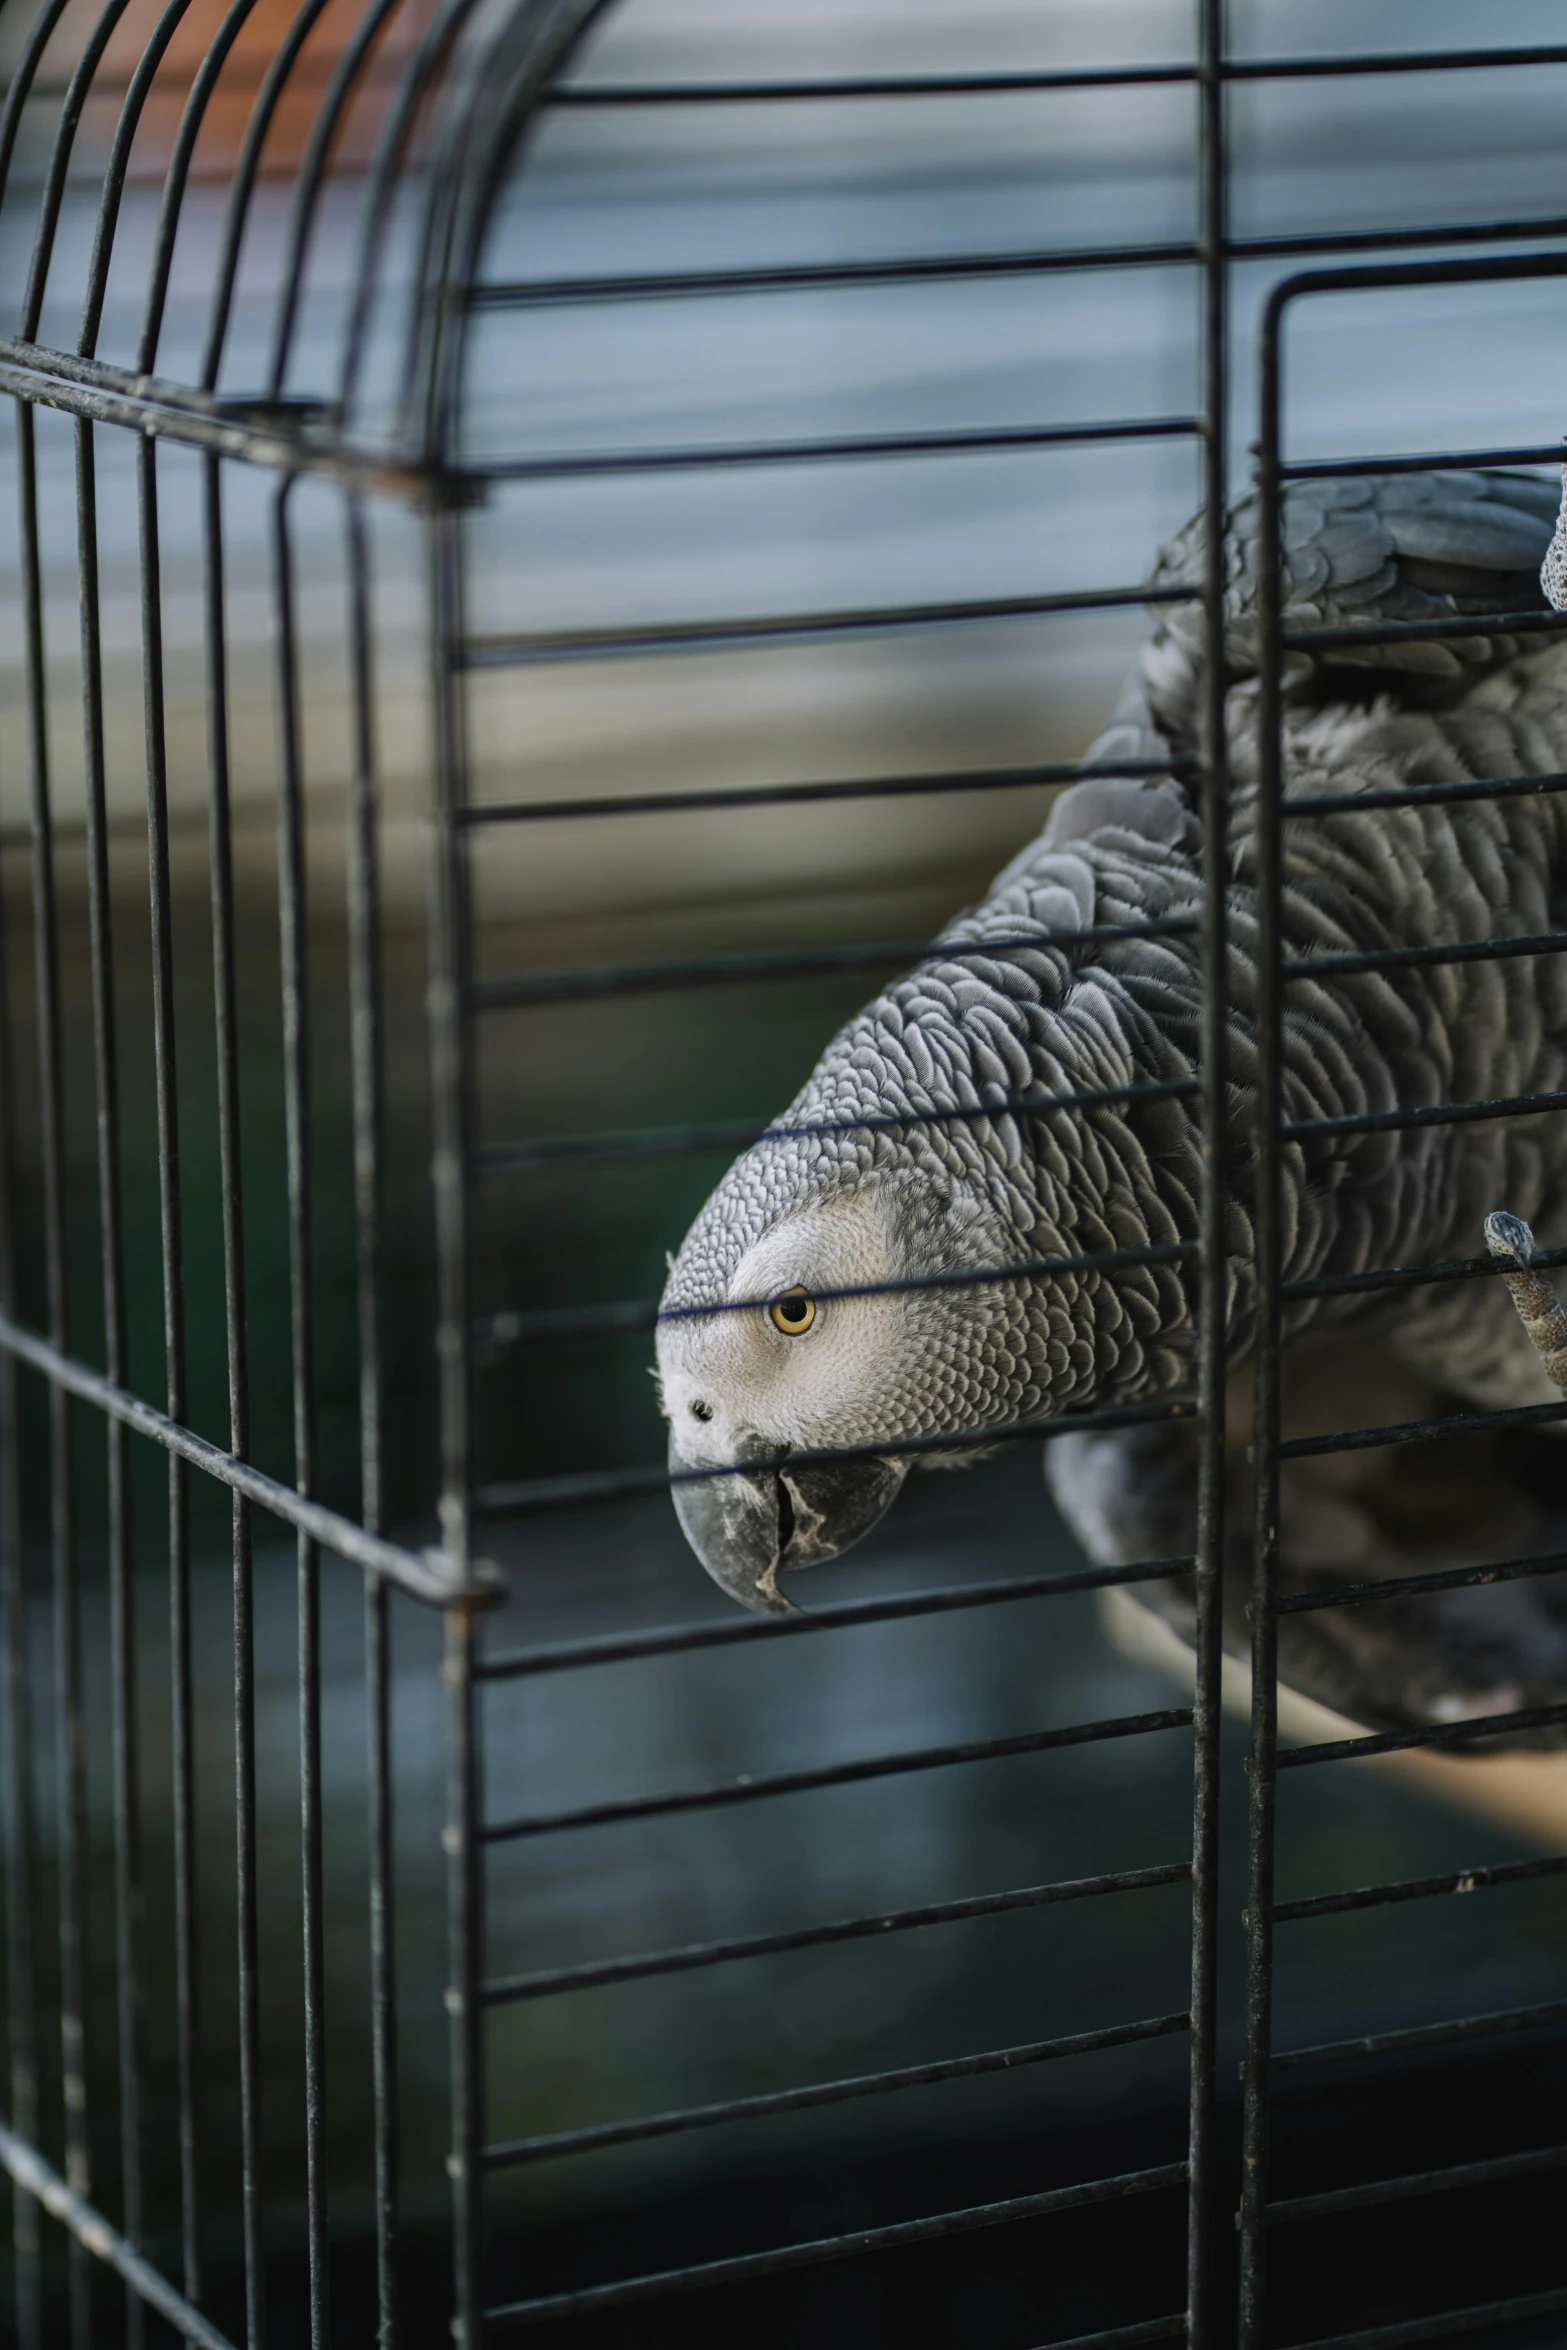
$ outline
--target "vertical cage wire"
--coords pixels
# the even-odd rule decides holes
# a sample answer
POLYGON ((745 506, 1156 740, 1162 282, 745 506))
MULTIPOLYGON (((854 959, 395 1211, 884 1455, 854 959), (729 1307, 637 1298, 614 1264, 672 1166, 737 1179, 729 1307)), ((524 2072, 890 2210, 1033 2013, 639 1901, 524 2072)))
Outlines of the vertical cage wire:
MULTIPOLYGON (((309 1496, 316 1482, 316 1391, 312 1225, 310 1198, 312 1152, 302 749, 292 551, 289 526, 290 477, 284 476, 272 502, 273 585, 281 724, 280 816, 278 841, 295 1468, 298 1491, 309 1496)), ((324 2160, 326 2082, 322 1916, 321 1697, 319 1562, 315 1542, 302 1531, 298 1538, 298 1632, 308 2255, 312 2350, 324 2350, 329 2327, 324 2160)))
MULTIPOLYGON (((215 454, 203 459, 203 615, 209 733, 209 856, 223 1237, 225 1332, 231 1455, 242 1462, 250 1453, 250 1404, 240 1107, 221 471, 215 454)), ((264 2350, 266 2339, 260 2175, 260 2039, 257 1896, 253 1526, 250 1500, 236 1488, 232 1498, 232 1641, 241 2161, 241 2214, 248 2350, 264 2350)), ((192 2161, 182 2181, 182 2222, 189 2263, 200 2279, 200 2241, 196 2168, 192 2161)), ((194 2069, 182 2079, 183 2109, 193 2150, 198 2127, 194 2069)), ((182 2063, 195 2065, 195 2020, 191 2015, 182 2044, 182 2063)))
MULTIPOLYGON (((352 1000, 352 1058, 361 1501, 366 1528, 383 1531, 382 1460, 384 1406, 380 1304, 383 1137, 381 962, 377 779, 366 515, 360 498, 345 500, 353 673, 354 795, 349 831, 348 896, 352 1000)), ((390 1594, 384 1578, 371 1572, 365 1584, 375 2195, 379 2350, 397 2350, 401 2332, 398 2316, 398 2201, 396 1967, 394 1931, 390 1594)))
MULTIPOLYGON (((472 1536, 471 1325, 468 1206, 471 1165, 471 1065, 465 1013, 469 987, 469 921, 464 864, 466 843, 457 818, 465 797, 461 685, 450 655, 462 636, 460 523, 447 513, 429 525, 435 666, 437 845, 433 871, 430 1024, 434 1123, 432 1175, 436 1206, 442 1534, 454 1557, 467 1566, 472 1536)), ((478 1629, 472 1610, 459 1606, 447 1611, 444 1660, 448 1713, 447 1851, 451 2129, 455 2294, 454 2333, 463 2350, 478 2350, 483 2341, 483 2100, 484 2022, 480 1999, 483 1940, 481 1824, 483 1805, 475 1667, 478 1629)))
MULTIPOLYGON (((1228 1350, 1228 1240, 1227 872, 1228 798, 1225 667, 1211 657, 1207 665, 1200 788, 1204 883, 1201 959, 1202 1194, 1198 1352, 1200 1434, 1197 1509, 1192 1861, 1192 1967, 1186 2336, 1194 2344, 1212 2334, 1213 2184, 1218 2005, 1217 1966, 1224 1508, 1228 1350)), ((1202 439, 1205 542, 1203 601, 1207 642, 1217 646, 1224 638, 1229 346, 1228 163, 1224 98, 1225 0, 1201 0, 1197 25, 1202 316, 1202 439)))
MULTIPOLYGON (((18 414, 18 460, 29 715, 30 800, 40 1111, 40 1150, 44 1181, 44 1239, 50 1342, 63 1353, 68 1341, 66 1311, 59 959, 49 772, 35 446, 30 415, 18 414)), ((51 1546, 57 1833, 60 1861, 58 1904, 60 2005, 68 2186, 76 2195, 88 2192, 79 1928, 81 1865, 80 1727, 75 1618, 75 1528, 68 1405, 64 1388, 50 1387, 51 1546)), ((73 2337, 84 2338, 89 2322, 85 2255, 74 2242, 69 2249, 73 2337)))
MULTIPOLYGON (((0 1641, 4 1657, 3 1813, 4 1817, 8 2111, 13 2128, 24 2142, 35 2142, 40 2126, 34 1951, 36 1885, 32 1729, 26 1650, 27 1629, 20 1475, 21 1441, 17 1368, 9 1351, 0 1347, 0 1641)), ((0 1312, 14 1320, 17 1205, 13 1108, 16 1098, 4 915, 0 909, 0 1312)), ((41 2350, 43 2317, 38 2210, 32 2198, 18 2189, 12 2199, 13 2312, 19 2350, 41 2350)))
MULTIPOLYGON (((172 1421, 186 1417, 185 1283, 179 1139, 157 467, 155 444, 144 442, 137 448, 146 743, 149 898, 152 918, 154 1035, 167 1410, 172 1421)), ((195 1882, 195 1791, 188 1465, 171 1454, 167 1465, 168 1501, 171 1755, 181 2216, 181 2268, 185 2297, 200 2304, 201 2272, 195 2184, 199 2158, 195 2106, 199 2038, 195 1882)))
MULTIPOLYGON (((123 1385, 127 1362, 119 1051, 105 797, 105 745, 94 428, 83 421, 76 428, 79 563, 92 1009, 97 1118, 98 1178, 106 1376, 123 1385)), ((132 1570, 125 1429, 112 1420, 106 1424, 109 1572, 113 1625, 116 1887, 124 2232, 134 2250, 141 2236, 140 2057, 142 1994, 138 1927, 141 1901, 132 1570)), ((72 1766, 82 1845, 86 1842, 85 1740, 72 1766)), ((127 2309, 128 2326, 139 2345, 140 2311, 132 2294, 127 2309)), ((84 1889, 70 1930, 79 1942, 84 1938, 84 1889)), ((86 2058, 79 2055, 85 2164, 86 2058)), ((79 1679, 72 1705, 81 1705, 79 1655, 71 1669, 79 1679)), ((79 1958, 83 2004, 86 1967, 79 1958)), ((74 2096, 68 2068, 67 2105, 74 2096)), ((84 2168, 80 2191, 89 2191, 84 2168)))

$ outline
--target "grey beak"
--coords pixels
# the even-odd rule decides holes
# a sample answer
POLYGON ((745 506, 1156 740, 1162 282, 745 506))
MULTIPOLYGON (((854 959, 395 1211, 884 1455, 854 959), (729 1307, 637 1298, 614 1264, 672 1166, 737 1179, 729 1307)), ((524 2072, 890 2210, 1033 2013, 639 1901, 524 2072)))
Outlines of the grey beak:
POLYGON ((886 1460, 832 1462, 691 1478, 692 1467, 671 1441, 668 1466, 677 1480, 671 1492, 682 1529, 706 1571, 727 1593, 755 1612, 782 1616, 798 1611, 778 1587, 778 1575, 835 1557, 869 1531, 885 1513, 903 1482, 905 1463, 886 1460))

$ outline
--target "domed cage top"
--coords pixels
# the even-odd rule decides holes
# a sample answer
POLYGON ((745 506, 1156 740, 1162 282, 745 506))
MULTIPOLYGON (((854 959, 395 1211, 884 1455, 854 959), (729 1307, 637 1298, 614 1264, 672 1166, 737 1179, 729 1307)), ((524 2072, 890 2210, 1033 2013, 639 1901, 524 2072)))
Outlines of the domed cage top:
MULTIPOLYGON (((1255 1139, 1256 1500, 1240 2340, 1261 2350, 1265 2241, 1280 2226, 1560 2161, 1535 2151, 1270 2201, 1273 2074, 1349 2058, 1351 2042, 1271 2047, 1277 1924, 1451 1889, 1457 1879, 1277 1904, 1272 1897, 1277 1767, 1394 1747, 1458 1744, 1474 1725, 1277 1750, 1280 1463, 1368 1441, 1365 1429, 1282 1443, 1281 497, 1290 478, 1355 476, 1401 459, 1288 463, 1281 442, 1281 337, 1316 297, 1567 272, 1567 218, 1428 221, 1235 235, 1228 120, 1237 88, 1567 66, 1567 46, 1275 57, 1229 48, 1219 0, 1196 0, 1169 54, 607 75, 599 36, 635 19, 633 0, 13 0, 1 21, 0 244, 15 330, 0 340, 0 390, 11 396, 0 941, 0 1502, 8 2118, 0 2158, 15 2185, 12 2298, 17 2342, 141 2341, 151 2316, 188 2342, 255 2349, 307 2310, 311 2341, 370 2338, 333 2304, 332 2106, 346 2073, 362 2077, 377 2339, 414 2340, 401 2212, 412 2050, 441 2011, 454 2338, 469 2347, 538 2326, 621 2340, 720 2291, 1034 2222, 1134 2248, 1135 2307, 1040 2291, 1036 2323, 1074 2350, 1231 2339, 1223 2238, 1217 1951, 1228 1228, 1225 857, 1206 858, 1200 1074, 1186 1086, 1208 1140, 1197 1230, 1165 1249, 1199 1309, 1189 1390, 1003 1433, 1194 1417, 1201 1501, 1189 1555, 962 1581, 943 1578, 767 1623, 642 1606, 554 1638, 539 1609, 519 1642, 487 1630, 541 1527, 569 1562, 575 1512, 663 1494, 647 1413, 593 1404, 597 1374, 560 1349, 645 1354, 656 1304, 609 1294, 524 1294, 510 1278, 528 1184, 578 1186, 595 1234, 620 1213, 665 1214, 659 1174, 755 1136, 750 1108, 714 1116, 698 1088, 669 1111, 631 1076, 497 1078, 496 1019, 804 981, 850 988, 918 953, 920 938, 833 937, 817 923, 741 948, 552 961, 552 892, 593 860, 656 855, 648 827, 721 812, 776 827, 713 858, 713 894, 732 886, 756 843, 810 885, 806 812, 1002 809, 1081 778, 1082 759, 1052 740, 781 774, 765 740, 794 676, 745 711, 753 778, 609 788, 549 696, 483 698, 497 680, 913 643, 1021 623, 1111 628, 1144 606, 1193 599, 1108 574, 1088 550, 898 598, 851 585, 783 600, 700 556, 741 528, 723 521, 673 588, 558 612, 525 582, 531 546, 630 528, 585 508, 569 524, 506 504, 515 492, 884 476, 900 468, 1109 448, 1176 453, 1204 524, 1203 622, 1222 630, 1238 269, 1259 318, 1261 1016, 1246 1148, 1255 1139), (966 1622, 975 1613, 1187 1577, 1196 1622, 1193 1701, 529 1812, 487 1805, 486 1701, 651 1660, 791 1666, 828 1629, 966 1622), (910 1932, 1176 1888, 1188 1985, 1171 2011, 568 2127, 492 2137, 500 2065, 539 2045, 503 2037, 533 2003, 910 1932), (1172 1736, 1181 1743, 1179 1847, 1002 1890, 859 1909, 823 1922, 698 1934, 609 1956, 527 1963, 500 1944, 488 1873, 519 1845, 968 1764, 1172 1736), (618 267, 526 204, 532 151, 563 118, 594 125, 589 165, 608 165, 624 125, 917 107, 927 158, 944 110, 1095 93, 1174 93, 1182 155, 1165 229, 803 256, 721 237, 675 265, 618 267), (506 2183, 557 2158, 1142 2047, 1188 2050, 1182 2142, 1103 2175, 1049 2179, 910 2215, 669 2260, 554 2291, 521 2277, 496 2221, 506 2183), (1125 412, 768 425, 744 437, 621 420, 595 442, 593 392, 613 376, 630 310, 676 321, 658 365, 699 369, 702 323, 725 303, 1104 276, 1185 306, 1184 398, 1125 412), (276 1690, 258 1663, 258 1529, 297 1546, 298 2028, 274 1979, 276 1690), (323 1610, 352 1573, 363 1588, 367 1726, 351 1846, 327 1823, 328 1780, 348 1767, 323 1731, 323 1610), (444 1708, 444 1821, 401 1819, 393 1622, 444 1708), (527 401, 552 361, 513 330, 564 314, 593 321, 575 379, 587 422, 543 427, 527 401), (297 2179, 268 2151, 265 2045, 288 2042, 304 2120, 297 2179), (403 1839, 441 1855, 447 1944, 441 2003, 403 1839), (362 1869, 362 1977, 334 1954, 337 1885, 362 1869), (233 1559, 228 1650, 211 1645, 214 1495, 233 1559), (220 1757, 202 1727, 215 1659, 232 1675, 231 1745, 220 1757), (503 1381, 524 1357, 546 1390, 536 1443, 503 1381), (279 2286, 276 2208, 294 2196, 303 2284, 279 2286), (215 1949, 236 1953, 231 2008, 209 1993, 215 1949), (167 1570, 166 1609, 150 1630, 146 1561, 167 1570)), ((1210 665, 1201 756, 1189 763, 1209 844, 1226 837, 1225 688, 1210 665)), ((1410 2341, 1567 2308, 1567 2287, 1338 2337, 1410 2341)), ((1560 2001, 1383 2039, 1427 2046, 1561 2022, 1560 2001)), ((1541 444, 1450 451, 1420 464, 1542 464, 1541 444)), ((1095 774, 1164 774, 1169 760, 1127 757, 1095 774)), ((1403 1268, 1387 1279, 1453 1279, 1486 1267, 1403 1268)))

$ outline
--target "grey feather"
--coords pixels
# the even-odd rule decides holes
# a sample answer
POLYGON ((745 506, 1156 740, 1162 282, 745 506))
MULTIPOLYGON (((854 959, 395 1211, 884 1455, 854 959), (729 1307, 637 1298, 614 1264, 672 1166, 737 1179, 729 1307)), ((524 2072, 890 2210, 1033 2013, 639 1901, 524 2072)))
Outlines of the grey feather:
MULTIPOLYGON (((1197 1309, 1190 1261, 987 1280, 987 1270, 1195 1238, 1202 1150, 1189 1097, 1051 1112, 1038 1098, 1192 1077, 1201 993, 1194 936, 1084 940, 1085 930, 1199 915, 1202 843, 1192 787, 1174 775, 1148 783, 1094 776, 1061 796, 1045 829, 923 963, 847 1024, 771 1135, 739 1161, 698 1218, 670 1274, 661 1355, 680 1376, 723 1387, 706 1312, 734 1309, 740 1263, 806 1210, 874 1209, 900 1282, 899 1321, 870 1381, 812 1416, 806 1387, 797 1442, 873 1449, 1172 1394, 1191 1382, 1197 1309)), ((1326 976, 1289 987, 1282 1037, 1286 1121, 1567 1089, 1567 957, 1521 957, 1326 976)), ((1293 795, 1455 782, 1567 768, 1567 647, 1502 629, 1481 637, 1293 659, 1285 692, 1286 791, 1293 795)), ((1284 927, 1287 957, 1537 934, 1559 927, 1567 901, 1567 806, 1548 795, 1339 813, 1287 827, 1284 927)), ((1294 627, 1541 609, 1539 575, 1559 503, 1550 482, 1466 473, 1294 484, 1286 503, 1286 615, 1294 627)), ((1504 1206, 1555 1245, 1567 1242, 1567 1114, 1295 1141, 1285 1151, 1285 1278, 1294 1282, 1477 1254, 1485 1215, 1504 1206)), ((1287 1618, 1285 1676, 1356 1718, 1388 1727, 1567 1694, 1567 1597, 1548 1579, 1485 1592, 1287 1618)), ((1555 1395, 1499 1280, 1292 1301, 1285 1324, 1291 1425, 1335 1425, 1374 1373, 1363 1425, 1450 1407, 1535 1404, 1555 1395)), ((1300 1584, 1501 1555, 1512 1538, 1567 1539, 1567 1514, 1543 1498, 1542 1442, 1478 1436, 1443 1453, 1452 1492, 1434 1521, 1406 1452, 1290 1464, 1284 1573, 1300 1584)), ((1232 514, 1225 557, 1232 811, 1229 1002, 1235 1196, 1228 1270, 1232 1358, 1245 1366, 1253 1323, 1248 1099, 1255 1072, 1256 509, 1247 501, 1232 514)), ((1195 1482, 1191 1431, 1164 1425, 1049 1446, 1056 1493, 1093 1552, 1115 1560, 1190 1547, 1195 1482)), ((1153 580, 1193 596, 1164 607, 1138 671, 1090 762, 1191 752, 1203 699, 1202 528, 1194 523, 1160 555, 1153 580)), ((1240 1645, 1248 1560, 1244 1449, 1234 1465, 1226 1636, 1240 1645)), ((1173 1584, 1154 1603, 1189 1626, 1190 1593, 1173 1584)))
MULTIPOLYGON (((1357 619, 1416 620, 1498 609, 1526 611, 1540 604, 1539 566, 1557 514, 1557 493, 1532 477, 1458 473, 1449 475, 1398 475, 1290 485, 1284 527, 1286 605, 1295 626, 1342 626, 1357 619)), ((1227 652, 1233 667, 1254 673, 1257 659, 1256 609, 1257 515, 1249 500, 1231 518, 1227 563, 1227 652)), ((1518 639, 1455 640, 1450 646, 1396 645, 1337 652, 1326 666, 1419 672, 1469 682, 1468 671, 1515 652, 1518 639)), ((1199 520, 1182 532, 1160 556, 1153 575, 1156 585, 1201 587, 1204 531, 1199 520)), ((1201 606, 1173 609, 1165 626, 1196 661, 1202 658, 1201 606)), ((1319 679, 1324 664, 1309 665, 1319 679)))

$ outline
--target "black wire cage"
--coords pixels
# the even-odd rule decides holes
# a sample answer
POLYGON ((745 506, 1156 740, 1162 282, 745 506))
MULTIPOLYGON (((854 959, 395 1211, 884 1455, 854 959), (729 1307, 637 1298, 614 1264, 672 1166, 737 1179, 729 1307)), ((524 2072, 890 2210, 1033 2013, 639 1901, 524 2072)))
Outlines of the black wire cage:
MULTIPOLYGON (((1539 1877, 1567 1860, 1504 1862, 1280 1903, 1274 1898, 1278 1772, 1392 1750, 1463 1745, 1497 1722, 1280 1747, 1275 1716, 1280 1465, 1298 1453, 1364 1443, 1281 1433, 1281 496, 1290 478, 1539 464, 1553 444, 1292 460, 1282 361, 1288 323, 1327 298, 1551 280, 1567 272, 1567 212, 1241 232, 1233 218, 1232 116, 1253 89, 1510 83, 1567 66, 1567 44, 1275 55, 1215 0, 1131 34, 1112 63, 1064 58, 1034 23, 1019 63, 954 67, 925 22, 838 71, 822 27, 798 29, 806 61, 647 71, 634 0, 10 0, 0 118, 0 247, 15 299, 0 999, 0 1647, 9 2095, 0 2158, 13 2184, 11 2339, 586 2341, 761 2321, 735 2294, 798 2274, 845 2280, 968 2236, 1040 2246, 1020 2302, 952 2337, 1062 2344, 1303 2340, 1289 2291, 1264 2302, 1264 2249, 1281 2228, 1548 2174, 1567 2146, 1504 2149, 1282 2197, 1269 2185, 1278 2081, 1329 2079, 1341 2146, 1388 2061, 1567 2021, 1567 1999, 1393 2025, 1273 2050, 1274 1929, 1298 1920, 1539 1877), (1263 978, 1254 1119, 1258 1294, 1244 2100, 1233 2109, 1220 2003, 1220 1582, 1224 1546, 1228 1198, 1224 857, 1210 856, 1198 942, 1203 977, 1201 1232, 1174 1253, 1201 1294, 1191 1394, 1145 1412, 1196 1415, 1203 1469, 1191 1556, 880 1586, 785 1621, 747 1621, 620 1583, 561 1637, 529 1573, 610 1505, 664 1497, 649 1403, 607 1405, 605 1364, 644 1358, 657 1311, 625 1220, 678 1238, 680 1203, 766 1118, 642 1072, 649 1004, 733 1001, 742 1059, 785 985, 845 1003, 929 936, 929 915, 868 941, 852 896, 805 921, 830 824, 958 808, 947 848, 1025 835, 1044 794, 1085 772, 1036 722, 949 745, 933 723, 897 773, 869 755, 790 771, 803 649, 895 648, 894 697, 950 643, 1049 640, 1057 687, 1151 601, 1133 566, 1117 581, 1086 534, 1052 549, 1053 569, 927 582, 895 601, 802 567, 792 598, 736 592, 720 552, 750 516, 738 488, 846 515, 863 486, 988 464, 1168 462, 1170 495, 1206 518, 1210 642, 1223 635, 1222 518, 1253 436, 1264 555, 1258 722, 1263 978), (919 1931, 1068 1907, 1058 1933, 1122 1900, 1183 1902, 1189 1970, 1173 2006, 915 2062, 586 2120, 515 2105, 506 2068, 541 2064, 513 2020, 598 1992, 859 1945, 890 1981, 919 1931), (511 1805, 489 1708, 589 1686, 584 1738, 611 1738, 619 1675, 819 1658, 826 1631, 876 1640, 994 1614, 1040 1638, 1069 1596, 1192 1574, 1198 1599, 1194 1701, 966 1734, 552 1809, 511 1805), (743 2248, 598 2265, 542 2290, 511 2256, 511 2182, 578 2158, 1018 2076, 1025 2096, 1057 2063, 1184 2049, 1179 2142, 1135 2162, 791 2233, 750 2215, 743 2248), (664 1817, 740 1817, 765 1869, 773 1798, 908 1782, 918 1800, 959 1765, 1163 1742, 1163 1849, 1082 1859, 1075 1874, 648 1944, 638 1869, 664 1817), (934 173, 947 124, 1111 99, 1169 107, 1164 218, 1053 233, 1082 157, 1061 141, 1045 204, 977 243, 962 219, 869 211, 865 246, 692 238, 658 215, 647 267, 550 208, 528 208, 553 139, 592 182, 720 124, 766 160, 850 119, 873 144, 892 120, 934 173), (896 340, 896 308, 930 292, 1113 284, 1184 322, 1177 395, 1132 413, 1105 383, 1057 417, 869 412, 719 437, 614 410, 628 319, 656 392, 735 332, 762 374, 817 344, 768 324, 801 296, 896 340), (552 898, 579 860, 655 861, 675 828, 718 899, 757 861, 779 860, 792 893, 757 945, 733 929, 613 930, 611 948, 561 957, 552 898), (626 1912, 610 1954, 538 1964, 494 1873, 545 1838, 630 1837, 626 1912), (444 2033, 444 2298, 411 2301, 408 2174, 422 2160, 401 2120, 433 2026, 444 2033), (327 1819, 344 1761, 330 1640, 361 1583, 367 1724, 351 1832, 327 1819), (617 703, 620 679, 724 705, 718 752, 677 733, 689 777, 635 756, 647 699, 617 703), (593 502, 648 497, 639 530, 706 515, 672 591, 634 560, 628 510, 593 502), (294 1538, 298 1644, 279 1667, 256 1606, 278 1528, 294 1538), (537 551, 600 543, 614 592, 530 575, 537 551), (302 2138, 276 2141, 269 2040, 286 2038, 302 2138), (571 734, 584 705, 612 713, 612 789, 571 734), (343 2212, 375 2247, 349 2293, 331 2286, 343 2212), (369 2124, 345 2159, 330 2120, 352 2074, 369 2124), (428 1976, 435 1876, 444 1869, 444 2004, 428 1976), (1134 2296, 1083 2303, 1062 2285, 1093 2264, 1134 2296), (444 1814, 401 1791, 444 1747, 444 1814), (335 1956, 340 1877, 352 1879, 359 1960, 335 1956), (298 1792, 285 1869, 268 1776, 298 1792), (281 1903, 298 2030, 278 2023, 281 1903), (619 1040, 584 1095, 560 1068, 619 1040), (278 2265, 297 2211, 299 2290, 278 2265)), ((1567 2314, 1542 2206, 1521 2292, 1516 2240, 1498 2232, 1481 2293, 1338 2327, 1361 2350, 1567 2314)), ((1200 789, 1206 840, 1228 810, 1221 665, 1210 669, 1200 789)), ((850 2299, 800 2305, 785 2338, 881 2339, 850 2299)), ((1464 1105, 1462 1117, 1560 1112, 1561 1096, 1464 1105)), ((1486 1261, 1387 1270, 1386 1281, 1460 1279, 1486 1261)), ((1383 1444, 1442 1434, 1427 1420, 1369 1431, 1383 1444)), ((1086 1417, 1015 1430, 1018 1452, 1086 1417)))

